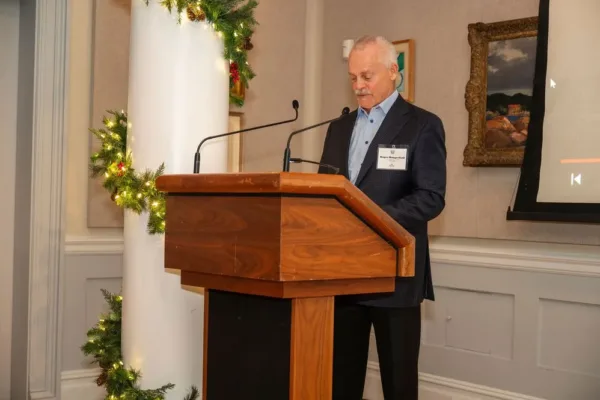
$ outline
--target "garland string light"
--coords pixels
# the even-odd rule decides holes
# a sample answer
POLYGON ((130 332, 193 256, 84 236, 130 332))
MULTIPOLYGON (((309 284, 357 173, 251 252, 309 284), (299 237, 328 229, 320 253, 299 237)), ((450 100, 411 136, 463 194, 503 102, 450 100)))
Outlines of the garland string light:
POLYGON ((92 177, 104 176, 102 186, 111 193, 111 199, 119 206, 137 213, 148 212, 148 219, 147 228, 149 234, 157 234, 164 233, 165 225, 165 197, 163 193, 157 190, 155 183, 157 178, 163 174, 165 167, 163 162, 156 171, 148 170, 138 174, 132 166, 132 154, 126 149, 128 121, 126 112, 107 111, 112 117, 103 117, 103 123, 106 128, 89 130, 101 141, 101 149, 91 156, 90 168, 92 177))
MULTIPOLYGON (((140 389, 138 382, 141 377, 140 371, 130 368, 126 368, 122 360, 121 343, 122 309, 122 296, 113 294, 102 288, 102 293, 109 307, 109 312, 101 315, 98 323, 87 332, 87 342, 80 348, 85 355, 93 355, 95 363, 99 365, 101 372, 96 380, 97 386, 104 386, 107 393, 104 400, 163 400, 168 390, 173 389, 175 385, 168 383, 156 389, 140 389)), ((199 396, 199 390, 193 385, 184 400, 197 400, 199 396)))
MULTIPOLYGON (((147 170, 141 173, 136 172, 132 164, 132 155, 127 148, 127 130, 129 126, 126 113, 109 110, 103 121, 104 128, 89 130, 101 141, 101 149, 90 157, 90 169, 92 177, 104 177, 102 186, 111 193, 111 198, 118 206, 136 213, 148 212, 147 230, 149 234, 163 234, 165 229, 165 195, 156 189, 155 180, 165 172, 164 162, 155 171, 147 170)), ((247 52, 253 48, 251 38, 256 22, 252 13, 258 4, 256 0, 158 0, 170 12, 177 11, 179 24, 184 12, 191 22, 204 22, 210 25, 224 42, 224 58, 229 61, 229 102, 239 106, 243 105, 243 98, 233 93, 232 88, 238 84, 248 88, 248 83, 255 75, 247 61, 247 52)), ((87 342, 80 348, 86 356, 92 356, 102 371, 96 381, 98 386, 104 386, 107 394, 104 400, 163 400, 168 390, 175 387, 170 382, 156 389, 141 390, 138 383, 142 372, 124 366, 121 353, 122 307, 123 298, 103 289, 102 292, 110 310, 107 314, 103 314, 97 324, 87 332, 87 342)), ((199 396, 198 389, 193 385, 184 400, 196 400, 199 396)), ((144 0, 147 6, 150 0, 144 0)))

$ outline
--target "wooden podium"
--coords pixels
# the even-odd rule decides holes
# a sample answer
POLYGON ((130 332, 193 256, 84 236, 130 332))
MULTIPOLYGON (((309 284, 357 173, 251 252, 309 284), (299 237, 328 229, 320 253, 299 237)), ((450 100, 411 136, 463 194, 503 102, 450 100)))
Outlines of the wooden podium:
POLYGON ((256 399, 297 400, 332 399, 334 296, 394 291, 396 276, 414 276, 414 238, 343 176, 299 173, 236 173, 225 174, 165 175, 157 179, 157 188, 166 193, 165 268, 181 270, 181 284, 205 288, 203 400, 252 400, 256 399))

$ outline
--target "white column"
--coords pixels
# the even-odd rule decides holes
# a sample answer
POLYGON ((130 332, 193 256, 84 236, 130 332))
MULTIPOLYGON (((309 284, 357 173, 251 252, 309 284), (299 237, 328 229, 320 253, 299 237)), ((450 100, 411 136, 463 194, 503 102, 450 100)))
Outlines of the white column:
MULTIPOLYGON (((206 23, 192 23, 185 17, 179 26, 176 14, 171 14, 155 0, 151 0, 148 7, 143 0, 132 0, 130 66, 128 115, 131 126, 128 132, 128 142, 133 155, 133 167, 140 172, 147 168, 154 170, 164 161, 167 173, 192 173, 195 148, 203 137, 227 131, 228 114, 228 65, 222 56, 223 42, 206 23)), ((126 212, 124 232, 125 241, 123 287, 123 351, 125 364, 142 371, 142 388, 154 388, 170 382, 177 386, 169 393, 166 399, 182 399, 193 383, 201 390, 202 378, 203 319, 203 299, 201 295, 182 289, 179 274, 164 269, 164 235, 148 235, 146 228, 148 216, 126 212)), ((203 148, 201 172, 225 172, 227 168, 227 143, 224 139, 207 143, 203 148)))

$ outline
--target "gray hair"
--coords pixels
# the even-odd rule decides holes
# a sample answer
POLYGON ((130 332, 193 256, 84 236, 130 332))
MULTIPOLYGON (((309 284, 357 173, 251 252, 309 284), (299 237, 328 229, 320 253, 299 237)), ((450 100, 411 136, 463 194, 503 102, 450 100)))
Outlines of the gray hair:
POLYGON ((375 44, 380 47, 382 60, 381 61, 385 64, 388 69, 392 64, 397 64, 397 57, 398 55, 393 44, 383 37, 381 36, 377 36, 365 35, 356 40, 353 49, 362 49, 366 46, 371 44, 375 44))

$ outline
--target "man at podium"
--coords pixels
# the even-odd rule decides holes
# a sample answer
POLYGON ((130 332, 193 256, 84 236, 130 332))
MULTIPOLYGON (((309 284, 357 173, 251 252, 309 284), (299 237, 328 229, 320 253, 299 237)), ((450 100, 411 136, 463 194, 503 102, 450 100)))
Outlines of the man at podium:
MULTIPOLYGON (((442 212, 445 204, 446 170, 445 132, 441 120, 434 114, 408 103, 397 93, 395 84, 398 73, 397 55, 392 44, 382 37, 364 36, 356 42, 349 56, 348 71, 359 108, 331 124, 328 129, 320 163, 336 166, 355 185, 415 237, 415 276, 410 278, 397 278, 395 292, 386 294, 338 296, 335 303, 333 400, 361 400, 364 388, 371 325, 375 332, 383 391, 386 400, 418 399, 418 361, 420 346, 421 320, 420 304, 425 299, 434 300, 429 253, 427 223, 442 212)), ((318 173, 332 173, 322 166, 318 173)))

